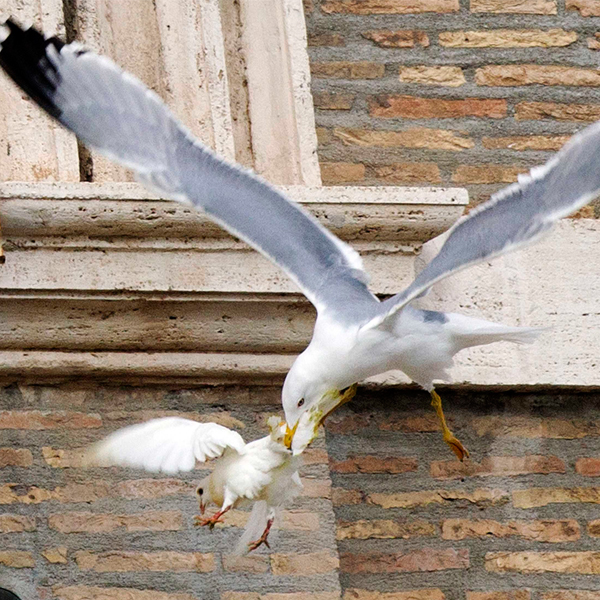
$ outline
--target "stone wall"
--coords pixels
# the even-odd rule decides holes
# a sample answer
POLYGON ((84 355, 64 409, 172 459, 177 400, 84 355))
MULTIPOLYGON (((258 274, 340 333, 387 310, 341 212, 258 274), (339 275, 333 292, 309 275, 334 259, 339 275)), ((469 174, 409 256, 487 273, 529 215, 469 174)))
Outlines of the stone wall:
MULTIPOLYGON (((473 204, 488 198, 492 192, 515 180, 518 174, 546 161, 575 131, 600 118, 598 59, 600 2, 589 0, 422 0, 413 1, 311 0, 305 3, 322 175, 325 184, 384 185, 460 185, 468 188, 473 204)), ((594 211, 590 207, 582 214, 593 217, 594 211)))
POLYGON ((235 510, 215 532, 194 528, 192 521, 198 509, 193 489, 208 471, 202 469, 172 478, 124 469, 84 469, 80 466, 81 448, 117 428, 155 416, 176 414, 236 427, 247 440, 264 435, 264 415, 279 411, 279 387, 205 387, 190 389, 10 385, 0 395, 0 585, 15 590, 25 600, 311 600, 554 600, 590 600, 600 597, 600 511, 600 398, 597 393, 537 395, 443 391, 450 425, 472 453, 470 462, 460 465, 443 442, 425 393, 419 391, 362 389, 352 403, 330 417, 327 431, 305 455, 304 495, 280 514, 270 550, 264 548, 240 561, 230 555, 246 516, 235 510))

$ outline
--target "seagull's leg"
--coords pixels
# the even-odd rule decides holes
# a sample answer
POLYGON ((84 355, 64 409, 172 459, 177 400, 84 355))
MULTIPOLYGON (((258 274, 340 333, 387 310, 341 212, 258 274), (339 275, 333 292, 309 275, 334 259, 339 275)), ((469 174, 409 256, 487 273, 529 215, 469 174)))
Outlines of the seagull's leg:
POLYGON ((469 452, 456 437, 455 437, 447 426, 442 406, 442 400, 435 390, 431 390, 430 392, 432 400, 431 405, 435 410, 441 424, 444 441, 448 444, 457 457, 461 461, 469 457, 469 452))
POLYGON ((248 551, 250 552, 255 550, 264 544, 267 548, 271 549, 267 539, 274 521, 274 511, 272 510, 271 512, 265 528, 260 538, 252 542, 248 543, 248 551))

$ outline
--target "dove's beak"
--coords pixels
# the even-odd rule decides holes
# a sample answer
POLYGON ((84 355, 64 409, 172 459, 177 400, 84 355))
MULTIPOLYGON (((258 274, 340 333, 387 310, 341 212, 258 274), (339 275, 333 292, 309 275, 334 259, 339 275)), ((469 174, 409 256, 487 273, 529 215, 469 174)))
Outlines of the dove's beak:
POLYGON ((202 500, 200 500, 199 505, 201 515, 204 515, 205 513, 206 508, 206 504, 203 503, 202 500))
POLYGON ((286 425, 286 432, 284 438, 284 444, 286 448, 291 449, 293 438, 296 431, 298 427, 299 421, 299 419, 294 426, 294 427, 290 429, 289 425, 286 425))

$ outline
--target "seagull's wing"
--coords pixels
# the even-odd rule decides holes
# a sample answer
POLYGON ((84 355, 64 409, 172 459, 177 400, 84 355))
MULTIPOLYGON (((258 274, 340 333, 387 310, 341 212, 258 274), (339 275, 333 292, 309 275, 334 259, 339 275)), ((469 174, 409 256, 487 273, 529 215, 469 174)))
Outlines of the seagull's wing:
POLYGON ((229 447, 242 454, 246 445, 240 434, 216 423, 200 423, 187 419, 176 417, 153 419, 153 420, 124 428, 113 433, 91 447, 86 456, 89 465, 110 466, 114 465, 139 468, 154 472, 174 473, 193 470, 197 462, 203 462, 211 458, 219 457, 229 447))
POLYGON ((333 306, 339 319, 350 319, 363 306, 370 306, 376 301, 366 288, 366 277, 359 254, 319 224, 314 217, 257 176, 222 160, 192 136, 174 117, 158 97, 134 77, 124 72, 108 59, 86 51, 76 44, 65 45, 55 38, 45 39, 34 28, 24 31, 10 20, 5 23, 9 33, 1 44, 0 64, 16 83, 44 109, 88 145, 114 160, 134 170, 139 180, 163 195, 179 201, 188 202, 270 259, 287 273, 319 311, 333 306))
POLYGON ((561 218, 570 214, 586 204, 600 194, 600 122, 588 127, 572 137, 566 145, 543 166, 535 168, 527 175, 520 177, 518 182, 496 193, 489 201, 477 208, 461 219, 449 230, 449 235, 439 252, 407 289, 379 305, 380 315, 368 323, 366 327, 376 326, 426 291, 436 282, 464 268, 518 248, 533 241, 549 229, 561 218))

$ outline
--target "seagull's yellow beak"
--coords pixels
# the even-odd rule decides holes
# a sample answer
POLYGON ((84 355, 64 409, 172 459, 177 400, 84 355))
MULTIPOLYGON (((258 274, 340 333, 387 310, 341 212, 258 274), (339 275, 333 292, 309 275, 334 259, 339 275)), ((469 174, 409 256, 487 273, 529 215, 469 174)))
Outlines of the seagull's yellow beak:
POLYGON ((286 432, 284 438, 284 444, 286 448, 291 449, 291 447, 294 435, 295 434, 299 424, 299 419, 294 426, 294 427, 290 429, 289 425, 286 425, 286 432))
POLYGON ((337 397, 334 404, 327 410, 318 423, 318 425, 322 425, 328 416, 335 410, 339 407, 348 402, 355 396, 357 389, 357 384, 354 384, 341 391, 337 392, 337 397))

